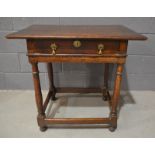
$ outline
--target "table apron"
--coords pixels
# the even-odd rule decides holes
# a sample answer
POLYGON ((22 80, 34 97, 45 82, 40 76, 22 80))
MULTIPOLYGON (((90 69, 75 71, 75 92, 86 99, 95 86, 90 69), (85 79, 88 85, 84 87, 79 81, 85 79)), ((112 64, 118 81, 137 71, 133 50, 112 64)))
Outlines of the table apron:
POLYGON ((65 62, 80 63, 115 63, 124 64, 126 60, 126 56, 116 57, 93 57, 89 56, 91 57, 87 56, 88 57, 71 56, 65 57, 67 56, 53 56, 49 57, 37 56, 27 56, 29 57, 29 61, 30 63, 45 62, 65 62))

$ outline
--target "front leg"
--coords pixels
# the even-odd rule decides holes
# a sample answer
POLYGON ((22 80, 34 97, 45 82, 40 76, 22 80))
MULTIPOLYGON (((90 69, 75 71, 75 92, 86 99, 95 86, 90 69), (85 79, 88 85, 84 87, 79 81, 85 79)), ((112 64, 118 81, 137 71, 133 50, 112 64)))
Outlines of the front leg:
POLYGON ((123 64, 118 64, 117 66, 116 77, 115 82, 113 95, 111 103, 111 111, 110 115, 111 121, 111 127, 109 129, 110 131, 114 131, 117 127, 117 110, 118 102, 120 94, 120 90, 122 77, 123 68, 123 64))
POLYGON ((44 120, 46 116, 45 115, 43 108, 43 102, 41 89, 40 80, 38 67, 38 63, 32 63, 32 70, 33 78, 34 86, 35 94, 36 104, 38 112, 38 114, 37 118, 38 124, 40 127, 40 129, 41 131, 45 131, 47 128, 44 123, 44 120))

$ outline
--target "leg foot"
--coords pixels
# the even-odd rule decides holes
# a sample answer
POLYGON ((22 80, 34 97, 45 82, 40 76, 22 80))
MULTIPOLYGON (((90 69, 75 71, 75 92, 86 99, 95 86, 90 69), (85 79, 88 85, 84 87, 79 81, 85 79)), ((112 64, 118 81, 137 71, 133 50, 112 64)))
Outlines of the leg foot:
POLYGON ((47 127, 40 127, 40 131, 44 132, 45 131, 47 130, 47 127))
POLYGON ((105 88, 105 90, 103 90, 103 99, 104 101, 108 101, 111 100, 110 94, 108 90, 105 88))
POLYGON ((104 101, 108 101, 108 96, 107 95, 105 96, 104 94, 103 99, 104 101))
POLYGON ((109 131, 114 132, 115 131, 117 127, 115 127, 111 126, 110 128, 109 126, 109 131))
POLYGON ((58 99, 54 96, 52 96, 51 100, 54 101, 58 99))
POLYGON ((51 99, 53 101, 57 100, 56 96, 55 98, 56 92, 56 88, 54 87, 53 86, 52 91, 53 89, 51 99))

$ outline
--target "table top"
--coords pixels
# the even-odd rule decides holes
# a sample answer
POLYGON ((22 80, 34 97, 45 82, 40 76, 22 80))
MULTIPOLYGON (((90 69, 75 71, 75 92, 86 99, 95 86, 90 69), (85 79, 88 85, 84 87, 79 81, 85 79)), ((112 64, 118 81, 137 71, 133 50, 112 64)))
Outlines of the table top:
POLYGON ((93 25, 92 26, 88 25, 83 26, 79 25, 74 26, 68 25, 63 26, 57 25, 33 25, 29 27, 14 33, 7 35, 6 38, 11 39, 51 39, 49 38, 58 39, 74 39, 72 38, 79 39, 102 39, 121 40, 145 40, 148 38, 144 36, 135 32, 124 26, 118 25, 101 25, 97 26, 93 25))

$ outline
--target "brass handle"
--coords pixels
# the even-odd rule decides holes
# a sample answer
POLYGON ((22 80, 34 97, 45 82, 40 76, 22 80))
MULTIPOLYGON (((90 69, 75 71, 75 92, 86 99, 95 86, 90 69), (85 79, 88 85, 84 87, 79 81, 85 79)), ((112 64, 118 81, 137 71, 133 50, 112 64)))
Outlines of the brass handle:
POLYGON ((102 55, 102 53, 104 49, 104 45, 102 44, 98 44, 98 54, 101 55, 102 55))
POLYGON ((54 43, 53 42, 50 46, 52 50, 52 55, 56 55, 57 45, 54 43))

